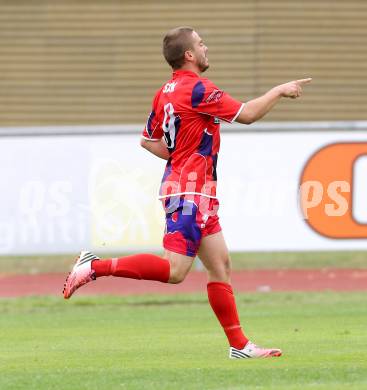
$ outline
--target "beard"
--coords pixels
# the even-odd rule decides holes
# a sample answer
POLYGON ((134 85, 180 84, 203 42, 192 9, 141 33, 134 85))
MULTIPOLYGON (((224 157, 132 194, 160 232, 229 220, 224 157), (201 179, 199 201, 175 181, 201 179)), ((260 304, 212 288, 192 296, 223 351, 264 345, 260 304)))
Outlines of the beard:
POLYGON ((198 64, 199 68, 201 72, 205 72, 209 67, 209 62, 208 64, 207 59, 205 56, 198 64))
POLYGON ((200 65, 200 68, 199 68, 202 73, 206 71, 209 67, 209 64, 203 64, 205 65, 200 65))

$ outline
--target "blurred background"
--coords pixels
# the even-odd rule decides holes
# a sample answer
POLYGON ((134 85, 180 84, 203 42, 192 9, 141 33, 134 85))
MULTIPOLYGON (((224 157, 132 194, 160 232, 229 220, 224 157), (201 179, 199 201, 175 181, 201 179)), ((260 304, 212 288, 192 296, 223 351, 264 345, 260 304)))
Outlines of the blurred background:
POLYGON ((209 49, 211 67, 206 75, 237 99, 249 99, 265 92, 269 87, 288 80, 312 76, 315 82, 300 104, 283 103, 265 119, 273 121, 357 120, 366 119, 366 29, 367 5, 361 0, 344 1, 258 0, 234 1, 179 1, 124 1, 110 0, 104 1, 0 0, 0 40, 1 56, 0 125, 7 126, 143 123, 149 110, 153 94, 169 76, 170 71, 161 54, 162 37, 168 29, 182 25, 191 25, 202 35, 209 49))
MULTIPOLYGON (((322 266, 365 267, 366 234, 357 237, 329 237, 312 228, 299 213, 298 192, 302 172, 315 152, 333 143, 362 143, 367 141, 367 89, 366 72, 367 4, 359 0, 343 1, 259 0, 237 1, 171 1, 0 0, 0 157, 2 177, 0 188, 2 199, 0 225, 1 272, 66 271, 78 250, 84 247, 106 254, 146 250, 159 251, 163 228, 163 214, 156 196, 164 164, 138 148, 139 136, 149 112, 154 93, 170 76, 171 71, 161 55, 161 42, 166 31, 180 25, 194 26, 209 48, 210 68, 205 75, 233 96, 243 101, 259 96, 275 85, 294 79, 313 77, 313 83, 305 88, 304 96, 298 101, 283 100, 262 122, 253 126, 224 126, 219 171, 219 191, 222 202, 221 218, 236 268, 315 267, 322 266)), ((352 220, 363 227, 366 205, 359 195, 358 210, 351 194, 347 199, 352 220)), ((365 194, 365 169, 363 164, 358 169, 358 185, 351 183, 351 193, 365 194)), ((335 215, 328 223, 335 223, 335 215)))

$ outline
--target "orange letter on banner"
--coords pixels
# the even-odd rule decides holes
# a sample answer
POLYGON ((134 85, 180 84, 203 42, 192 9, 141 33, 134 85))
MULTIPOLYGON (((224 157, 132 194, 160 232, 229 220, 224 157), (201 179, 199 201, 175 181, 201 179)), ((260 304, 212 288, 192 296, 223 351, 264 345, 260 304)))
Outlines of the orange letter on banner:
POLYGON ((308 181, 302 183, 300 188, 301 200, 301 206, 304 218, 308 219, 308 210, 315 207, 321 203, 323 196, 323 188, 320 182, 316 181, 308 181))
POLYGON ((321 235, 331 238, 347 239, 362 238, 367 238, 367 224, 360 224, 353 218, 352 211, 352 199, 353 169, 356 159, 362 155, 367 155, 367 143, 335 143, 327 146, 321 149, 314 154, 305 165, 301 178, 301 188, 300 197, 301 207, 307 222, 311 228, 321 235), (306 186, 308 182, 319 182, 323 189, 323 195, 321 201, 311 208, 308 197, 308 192, 301 190, 306 186))

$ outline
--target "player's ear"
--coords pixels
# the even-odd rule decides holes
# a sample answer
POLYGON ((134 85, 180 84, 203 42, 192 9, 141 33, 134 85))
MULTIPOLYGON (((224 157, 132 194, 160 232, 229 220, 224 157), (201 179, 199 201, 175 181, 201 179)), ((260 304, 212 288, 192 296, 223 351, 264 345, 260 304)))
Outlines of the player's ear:
POLYGON ((191 62, 193 60, 194 56, 192 51, 190 50, 186 50, 184 56, 185 60, 191 62))

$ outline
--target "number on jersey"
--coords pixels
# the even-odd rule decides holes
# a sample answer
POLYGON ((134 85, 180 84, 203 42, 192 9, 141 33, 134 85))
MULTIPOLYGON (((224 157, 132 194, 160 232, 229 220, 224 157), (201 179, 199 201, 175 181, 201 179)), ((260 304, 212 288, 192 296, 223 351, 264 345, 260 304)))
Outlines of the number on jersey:
POLYGON ((180 122, 180 117, 175 115, 174 114, 174 108, 172 103, 167 103, 164 107, 164 118, 162 126, 164 133, 164 137, 167 144, 168 149, 173 151, 175 147, 175 139, 179 128, 180 122))

